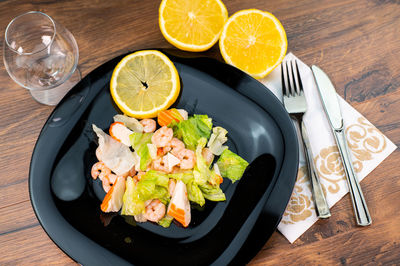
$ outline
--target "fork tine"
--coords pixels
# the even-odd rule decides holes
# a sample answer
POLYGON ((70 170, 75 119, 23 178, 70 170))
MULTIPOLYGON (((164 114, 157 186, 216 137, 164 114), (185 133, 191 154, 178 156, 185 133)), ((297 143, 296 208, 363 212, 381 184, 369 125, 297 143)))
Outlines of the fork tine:
POLYGON ((291 74, 291 79, 293 87, 292 86, 293 95, 295 96, 300 94, 300 92, 296 81, 295 72, 293 66, 293 61, 295 60, 291 60, 290 62, 291 74))
POLYGON ((285 81, 285 78, 283 66, 284 62, 282 62, 281 65, 281 77, 282 91, 283 95, 287 95, 287 89, 285 81))
POLYGON ((295 60, 296 70, 298 85, 299 90, 299 94, 303 92, 303 86, 301 78, 300 73, 297 62, 297 60, 295 60))
POLYGON ((288 89, 288 93, 287 96, 292 96, 292 95, 294 96, 295 95, 293 91, 293 88, 290 76, 291 76, 290 73, 288 65, 288 61, 285 62, 286 68, 286 76, 288 89))

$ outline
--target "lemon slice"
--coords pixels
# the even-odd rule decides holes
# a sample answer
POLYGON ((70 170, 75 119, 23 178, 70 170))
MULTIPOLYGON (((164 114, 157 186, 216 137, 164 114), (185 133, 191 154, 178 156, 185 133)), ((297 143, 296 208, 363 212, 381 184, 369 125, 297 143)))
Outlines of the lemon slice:
POLYGON ((270 13, 254 9, 250 9, 237 12, 229 18, 222 31, 219 43, 221 54, 226 62, 246 72, 256 78, 262 78, 272 71, 274 68, 280 64, 285 56, 287 48, 287 40, 285 31, 282 25, 277 18, 270 13))
POLYGON ((221 0, 163 0, 160 5, 159 12, 159 24, 161 32, 168 42, 180 49, 188 51, 204 51, 212 47, 217 42, 224 24, 228 17, 227 9, 221 0))
POLYGON ((174 65, 168 57, 159 51, 153 50, 143 50, 128 55, 121 60, 115 68, 110 81, 110 90, 113 99, 120 109, 127 115, 137 118, 149 118, 156 117, 159 112, 168 108, 176 101, 180 91, 180 82, 178 73, 174 65))

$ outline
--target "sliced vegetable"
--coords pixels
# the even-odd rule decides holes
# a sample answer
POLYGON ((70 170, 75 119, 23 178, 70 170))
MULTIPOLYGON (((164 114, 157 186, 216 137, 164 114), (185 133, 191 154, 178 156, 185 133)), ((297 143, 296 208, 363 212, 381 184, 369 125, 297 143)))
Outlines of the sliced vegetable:
POLYGON ((158 224, 165 228, 168 228, 173 220, 174 218, 171 216, 167 214, 167 215, 158 222, 158 224))
POLYGON ((110 136, 116 140, 128 146, 132 146, 131 145, 129 137, 133 132, 126 127, 122 122, 115 122, 110 125, 109 132, 110 136))
POLYGON ((140 157, 135 150, 133 153, 132 153, 136 163, 135 164, 135 171, 139 172, 140 170, 141 172, 140 163, 140 157))
MULTIPOLYGON (((187 172, 171 174, 167 175, 171 178, 182 181, 186 186, 187 187, 188 195, 189 200, 198 204, 202 207, 205 203, 205 200, 202 193, 194 179, 194 175, 193 171, 187 171, 187 172)), ((196 173, 200 175, 198 172, 196 173)))
POLYGON ((158 171, 150 170, 143 175, 140 180, 137 184, 137 190, 139 199, 145 202, 146 201, 152 199, 158 199, 165 204, 169 202, 168 183, 169 179, 167 175, 163 173, 158 171))
POLYGON ((194 173, 197 184, 201 184, 211 180, 211 171, 206 161, 202 155, 202 153, 203 149, 207 142, 206 138, 203 138, 199 139, 198 144, 196 148, 196 161, 195 170, 194 173), (197 175, 196 171, 201 175, 199 176, 195 176, 197 175))
POLYGON ((207 177, 206 175, 202 175, 198 170, 193 170, 194 182, 199 185, 204 184, 208 182, 207 177))
POLYGON ((121 122, 128 128, 134 132, 138 132, 139 133, 143 132, 143 127, 138 120, 132 117, 129 117, 125 115, 118 114, 113 117, 113 118, 115 122, 121 122))
POLYGON ((212 120, 206 115, 194 115, 193 117, 189 117, 188 120, 184 120, 178 123, 173 122, 169 125, 174 131, 174 136, 182 140, 185 144, 188 149, 195 150, 197 143, 200 138, 204 138, 208 139, 212 133, 210 131, 212 127, 212 120))
POLYGON ((157 158, 157 147, 153 144, 152 143, 148 143, 147 145, 149 152, 150 156, 153 160, 157 158))
POLYGON ((127 175, 134 165, 135 165, 136 161, 129 147, 117 141, 104 132, 94 124, 92 126, 94 131, 98 137, 99 146, 96 151, 96 155, 100 161, 101 161, 110 169, 117 175, 127 175))
POLYGON ((188 197, 191 202, 194 202, 202 206, 205 204, 205 200, 202 192, 199 187, 194 181, 192 178, 191 182, 190 180, 186 185, 188 193, 188 197))
POLYGON ((108 192, 104 198, 102 203, 100 207, 103 212, 117 212, 121 209, 123 202, 123 198, 125 190, 125 179, 122 177, 118 177, 115 183, 108 192))
POLYGON ((207 144, 207 146, 213 154, 220 156, 224 150, 228 148, 227 146, 223 146, 224 143, 228 140, 226 136, 226 135, 228 132, 227 130, 221 127, 215 127, 213 128, 213 132, 211 135, 209 140, 207 144))
POLYGON ((241 178, 245 170, 248 165, 248 162, 246 161, 238 155, 229 150, 225 150, 218 159, 217 164, 223 178, 224 177, 229 178, 232 182, 233 183, 241 178))
POLYGON ((208 115, 204 115, 196 114, 192 117, 199 120, 202 122, 207 126, 209 132, 211 130, 213 125, 212 122, 212 118, 208 117, 208 115))
POLYGON ((140 182, 145 181, 153 182, 157 185, 162 186, 166 188, 168 188, 168 182, 169 180, 168 175, 162 172, 153 170, 149 170, 142 176, 140 182))
POLYGON ((173 108, 166 110, 162 111, 158 114, 157 121, 160 126, 167 126, 173 121, 178 122, 178 123, 184 119, 178 110, 174 108, 173 108))
POLYGON ((193 171, 188 171, 180 173, 169 174, 168 177, 171 178, 178 180, 180 180, 184 183, 187 184, 192 180, 194 179, 193 171))
POLYGON ((214 186, 208 183, 203 184, 199 185, 199 187, 203 194, 204 198, 205 198, 211 201, 225 201, 226 199, 225 195, 219 186, 214 186))
POLYGON ((149 148, 147 144, 151 144, 151 138, 153 134, 154 133, 137 133, 135 132, 130 135, 130 139, 132 146, 137 154, 140 158, 140 170, 143 171, 147 170, 148 167, 152 160, 152 159, 149 148))
POLYGON ((167 214, 173 217, 174 218, 185 227, 189 225, 191 218, 190 208, 190 204, 187 195, 187 191, 186 186, 182 181, 178 180, 172 197, 169 205, 168 208, 167 214))
POLYGON ((126 180, 126 188, 125 192, 123 196, 123 205, 121 213, 123 215, 140 215, 145 209, 145 202, 139 198, 138 192, 137 191, 135 181, 134 183, 133 178, 128 176, 126 180))
POLYGON ((201 138, 198 142, 198 145, 196 149, 196 165, 194 171, 193 170, 195 184, 198 185, 203 194, 204 198, 214 201, 221 201, 225 200, 225 195, 219 187, 219 184, 222 183, 222 178, 216 174, 214 170, 210 170, 208 165, 205 159, 203 158, 202 153, 203 148, 205 145, 207 140, 205 138, 201 138))

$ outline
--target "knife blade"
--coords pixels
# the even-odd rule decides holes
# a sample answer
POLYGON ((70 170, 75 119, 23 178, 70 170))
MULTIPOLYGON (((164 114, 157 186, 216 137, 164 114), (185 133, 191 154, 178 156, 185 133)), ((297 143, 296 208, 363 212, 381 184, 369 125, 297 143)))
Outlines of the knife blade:
POLYGON ((366 226, 371 224, 372 222, 358 179, 354 170, 345 134, 345 129, 338 99, 336 91, 328 76, 319 68, 314 65, 311 68, 315 79, 325 112, 326 113, 334 135, 337 143, 338 148, 344 167, 346 178, 348 185, 356 218, 357 224, 361 226, 366 226))

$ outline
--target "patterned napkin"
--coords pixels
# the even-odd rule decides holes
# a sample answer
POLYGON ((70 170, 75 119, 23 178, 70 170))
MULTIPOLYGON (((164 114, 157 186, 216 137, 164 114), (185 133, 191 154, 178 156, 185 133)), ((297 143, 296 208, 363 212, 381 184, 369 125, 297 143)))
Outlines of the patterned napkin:
MULTIPOLYGON (((308 110, 304 116, 304 122, 308 132, 315 164, 329 206, 331 207, 349 192, 347 185, 340 157, 333 134, 323 108, 311 69, 298 59, 301 77, 308 106, 308 110)), ((396 149, 396 146, 366 119, 343 99, 339 95, 339 100, 346 130, 346 136, 351 150, 354 167, 360 181, 365 177, 396 149)), ((310 183, 305 165, 305 159, 302 148, 300 148, 299 169, 296 183, 291 198, 278 228, 281 233, 292 243, 318 220, 314 206, 310 183)), ((278 99, 282 99, 281 82, 281 70, 278 66, 273 72, 260 81, 276 95, 278 99)), ((296 59, 294 55, 289 53, 285 59, 296 59)))

